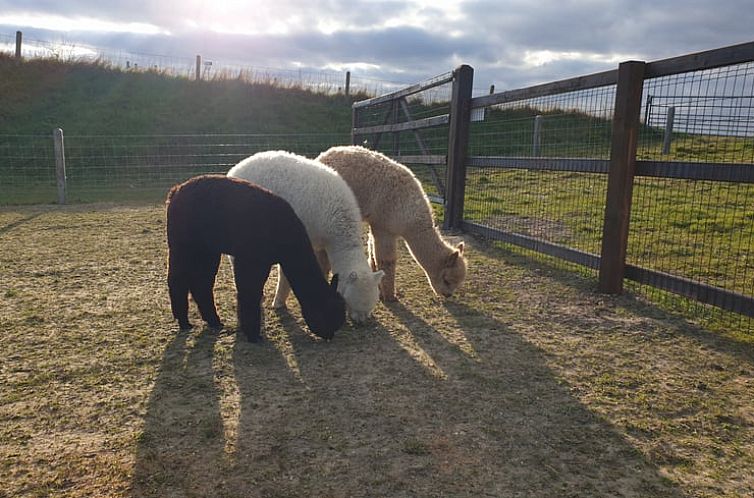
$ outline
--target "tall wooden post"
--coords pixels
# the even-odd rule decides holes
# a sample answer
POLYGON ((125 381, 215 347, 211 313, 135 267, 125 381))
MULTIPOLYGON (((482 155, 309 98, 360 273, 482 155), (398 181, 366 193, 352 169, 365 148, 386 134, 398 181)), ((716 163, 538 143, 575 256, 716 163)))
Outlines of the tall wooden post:
POLYGON ((359 138, 354 132, 355 129, 359 127, 359 118, 358 109, 352 105, 352 117, 351 140, 351 145, 360 145, 356 142, 359 138))
POLYGON ((54 151, 56 170, 58 204, 62 205, 66 203, 66 182, 65 159, 63 129, 57 128, 53 131, 54 145, 54 151))
POLYGON ((622 292, 628 239, 630 215, 638 138, 640 126, 641 103, 645 70, 645 62, 629 61, 619 64, 612 130, 612 139, 609 171, 599 274, 599 291, 616 295, 622 292))
POLYGON ((351 75, 350 71, 347 71, 346 74, 345 86, 345 90, 344 93, 347 98, 350 94, 350 85, 351 75))
POLYGON ((473 67, 463 64, 454 71, 450 108, 449 134, 448 143, 447 170, 444 222, 443 228, 454 230, 458 229, 463 218, 466 174, 466 160, 469 140, 471 105, 473 81, 473 67))
POLYGON ((201 79, 201 62, 202 60, 201 55, 197 55, 196 58, 196 64, 195 77, 196 81, 202 80, 201 79))
POLYGON ((17 30, 16 34, 15 55, 16 60, 21 58, 22 44, 22 32, 17 30))
POLYGON ((534 123, 532 143, 532 157, 539 157, 541 153, 541 137, 542 115, 536 115, 534 119, 534 123))
POLYGON ((676 108, 672 106, 668 108, 666 119, 666 123, 665 127, 663 145, 662 154, 666 155, 670 153, 673 131, 674 123, 675 109, 676 108))
MULTIPOLYGON (((398 124, 399 118, 399 104, 397 100, 391 101, 390 122, 392 124, 398 124)), ((392 154, 396 156, 400 155, 400 132, 391 132, 392 140, 392 154)))

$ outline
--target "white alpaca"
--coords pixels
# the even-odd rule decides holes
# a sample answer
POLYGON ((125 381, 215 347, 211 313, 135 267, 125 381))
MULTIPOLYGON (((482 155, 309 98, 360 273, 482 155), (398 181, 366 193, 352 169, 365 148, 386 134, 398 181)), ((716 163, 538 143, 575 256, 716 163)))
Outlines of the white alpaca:
POLYGON ((373 269, 381 269, 386 272, 381 284, 381 297, 387 301, 396 300, 394 282, 397 253, 397 238, 402 237, 414 258, 424 270, 434 291, 444 296, 450 296, 465 279, 467 264, 463 254, 464 246, 463 241, 454 247, 444 241, 435 227, 431 207, 419 181, 409 169, 380 153, 358 146, 331 147, 316 159, 336 170, 351 188, 357 199, 363 218, 370 226, 370 260, 373 269))
MULTIPOLYGON (((228 176, 241 178, 266 188, 286 200, 304 224, 314 249, 324 266, 327 259, 332 265, 333 273, 340 276, 338 291, 346 301, 349 315, 354 322, 363 322, 370 314, 379 299, 379 284, 384 272, 373 272, 367 260, 361 240, 362 228, 361 216, 356 199, 345 181, 330 168, 316 161, 284 151, 269 151, 256 154, 241 161, 228 172, 228 176)), ((284 307, 290 288, 287 280, 280 271, 273 307, 278 308, 284 307)))

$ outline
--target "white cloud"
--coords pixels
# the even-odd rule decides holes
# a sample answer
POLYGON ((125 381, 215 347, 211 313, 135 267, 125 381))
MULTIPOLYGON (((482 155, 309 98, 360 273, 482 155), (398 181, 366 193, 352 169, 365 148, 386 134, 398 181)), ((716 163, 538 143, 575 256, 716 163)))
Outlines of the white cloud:
POLYGON ((0 25, 21 26, 48 30, 113 33, 129 33, 145 35, 170 34, 168 30, 149 23, 128 22, 122 23, 86 17, 69 17, 57 15, 37 14, 10 14, 8 15, 0 15, 0 25))
POLYGON ((582 61, 590 63, 598 63, 607 65, 609 64, 616 65, 623 61, 639 58, 638 57, 624 54, 602 53, 589 53, 576 51, 566 52, 558 52, 547 50, 532 51, 528 50, 524 52, 523 61, 524 65, 528 67, 537 67, 560 61, 582 61))

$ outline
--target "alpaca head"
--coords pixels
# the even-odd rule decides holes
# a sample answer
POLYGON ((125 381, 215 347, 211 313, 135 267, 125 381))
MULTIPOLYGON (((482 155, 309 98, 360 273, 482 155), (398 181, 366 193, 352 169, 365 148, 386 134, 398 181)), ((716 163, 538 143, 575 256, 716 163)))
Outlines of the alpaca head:
POLYGON ((325 339, 331 339, 335 331, 339 329, 345 321, 345 317, 346 307, 344 299, 338 292, 338 286, 339 276, 335 274, 332 279, 326 295, 322 297, 322 303, 302 305, 302 313, 309 328, 314 334, 325 339))
POLYGON ((463 255, 464 249, 464 243, 460 242, 448 255, 444 256, 438 269, 433 275, 429 275, 431 285, 436 293, 449 298, 457 288, 461 285, 465 278, 467 269, 467 262, 463 255))
POLYGON ((376 272, 368 271, 352 271, 346 279, 339 285, 339 290, 346 302, 349 317, 356 323, 363 323, 368 318, 379 299, 379 285, 384 274, 382 270, 376 272))

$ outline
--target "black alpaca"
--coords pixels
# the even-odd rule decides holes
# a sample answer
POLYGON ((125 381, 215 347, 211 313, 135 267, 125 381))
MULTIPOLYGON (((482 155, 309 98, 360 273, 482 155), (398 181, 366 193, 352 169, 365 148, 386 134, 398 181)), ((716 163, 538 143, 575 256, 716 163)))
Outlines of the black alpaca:
POLYGON ((172 188, 167 197, 167 236, 169 252, 168 279, 172 313, 182 329, 191 328, 188 318, 188 294, 190 290, 204 321, 212 328, 222 328, 214 303, 213 288, 222 253, 234 256, 234 271, 237 294, 237 311, 240 328, 252 343, 260 339, 261 311, 260 307, 264 286, 272 265, 279 263, 288 278, 301 306, 303 316, 312 332, 328 340, 345 321, 345 302, 336 291, 338 275, 334 275, 330 286, 323 276, 309 238, 301 221, 286 201, 268 191, 243 180, 217 175, 203 175, 191 179, 172 188))

